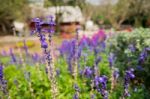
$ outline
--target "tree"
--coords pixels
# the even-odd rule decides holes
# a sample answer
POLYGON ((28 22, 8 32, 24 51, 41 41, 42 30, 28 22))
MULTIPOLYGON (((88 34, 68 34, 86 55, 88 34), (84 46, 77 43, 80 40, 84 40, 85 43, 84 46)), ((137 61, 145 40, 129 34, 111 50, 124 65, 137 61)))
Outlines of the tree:
POLYGON ((13 33, 12 32, 11 27, 13 21, 16 20, 25 20, 25 18, 26 18, 28 14, 24 13, 29 10, 25 10, 28 8, 27 5, 28 4, 27 0, 0 0, 1 4, 0 11, 0 35, 4 35, 13 33))
POLYGON ((150 14, 149 12, 150 8, 150 0, 117 0, 119 1, 115 4, 111 4, 111 0, 107 0, 105 0, 105 2, 101 5, 99 5, 99 14, 103 15, 107 19, 108 19, 111 24, 115 29, 119 29, 121 25, 124 21, 133 19, 133 25, 137 27, 142 25, 142 21, 146 18, 150 16, 149 14, 150 14), (108 1, 107 2, 106 4, 106 1, 108 1))

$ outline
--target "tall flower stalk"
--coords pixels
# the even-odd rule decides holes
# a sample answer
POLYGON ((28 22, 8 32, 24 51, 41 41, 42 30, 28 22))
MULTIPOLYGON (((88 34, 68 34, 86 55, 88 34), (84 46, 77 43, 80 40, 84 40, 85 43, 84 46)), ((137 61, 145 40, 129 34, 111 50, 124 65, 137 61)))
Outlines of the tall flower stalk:
POLYGON ((1 90, 3 94, 5 95, 9 94, 7 92, 7 82, 4 78, 3 71, 3 66, 0 62, 0 92, 1 90))
POLYGON ((47 66, 49 73, 48 71, 49 78, 51 82, 51 91, 53 95, 52 96, 53 99, 55 99, 57 95, 58 92, 56 80, 56 71, 55 73, 56 69, 54 65, 53 52, 54 54, 53 50, 53 46, 54 48, 52 40, 52 36, 54 32, 54 29, 53 29, 55 25, 55 21, 54 23, 53 18, 51 15, 50 17, 49 20, 50 18, 48 25, 49 23, 49 28, 50 28, 48 32, 49 34, 48 33, 49 41, 48 39, 50 48, 49 51, 49 56, 47 58, 48 64, 48 68, 47 66))
POLYGON ((78 47, 79 33, 79 28, 77 28, 76 31, 76 37, 75 48, 75 52, 74 61, 74 65, 73 68, 74 66, 73 73, 74 79, 77 80, 78 72, 78 47))
POLYGON ((125 97, 129 97, 130 96, 129 89, 130 82, 134 77, 135 79, 134 70, 132 67, 131 69, 127 70, 126 69, 124 80, 124 91, 123 98, 121 99, 125 99, 125 97))
POLYGON ((54 63, 52 57, 53 57, 52 54, 52 46, 53 48, 52 43, 52 35, 54 32, 53 28, 55 24, 53 20, 53 16, 52 18, 51 16, 49 22, 44 23, 43 21, 38 18, 36 18, 33 20, 35 23, 35 32, 39 33, 38 34, 39 39, 40 37, 41 47, 42 49, 43 47, 43 52, 44 52, 47 64, 46 68, 47 68, 48 77, 50 81, 51 85, 51 97, 52 99, 56 99, 58 88, 57 90, 56 82, 56 78, 55 78, 56 76, 54 63), (46 35, 42 32, 47 32, 48 34, 48 36, 49 40, 48 38, 49 43, 49 47, 48 44, 46 41, 46 35), (44 29, 42 26, 42 25, 46 25, 45 24, 49 26, 44 29), (50 49, 47 48, 50 47, 50 49))

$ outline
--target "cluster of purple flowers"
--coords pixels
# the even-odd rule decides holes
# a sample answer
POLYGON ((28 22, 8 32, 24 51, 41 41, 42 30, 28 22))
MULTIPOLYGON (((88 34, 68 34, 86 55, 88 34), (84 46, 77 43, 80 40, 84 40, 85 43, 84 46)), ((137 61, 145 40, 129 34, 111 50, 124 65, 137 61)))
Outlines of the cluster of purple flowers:
MULTIPOLYGON (((69 72, 72 72, 72 60, 73 62, 76 57, 79 60, 82 55, 83 55, 85 51, 90 50, 88 51, 93 51, 93 52, 95 56, 94 67, 98 67, 97 66, 101 60, 101 57, 99 55, 100 52, 105 50, 106 44, 105 46, 105 41, 106 37, 105 32, 102 30, 100 30, 100 31, 91 37, 91 38, 84 36, 78 41, 78 38, 77 40, 78 36, 76 39, 73 39, 69 41, 68 40, 64 40, 61 45, 59 49, 59 51, 61 55, 61 56, 65 57, 68 64, 68 68, 69 72), (77 46, 79 47, 76 47, 77 46)), ((84 58, 86 58, 85 56, 84 58)))
POLYGON ((148 48, 144 48, 142 52, 141 52, 139 56, 138 63, 141 64, 144 62, 148 55, 148 48))
POLYGON ((107 83, 108 79, 107 76, 103 75, 104 76, 96 76, 94 80, 95 85, 96 89, 103 97, 103 99, 108 99, 108 94, 107 87, 107 83))
POLYGON ((0 62, 0 91, 1 91, 5 94, 7 94, 7 82, 4 78, 3 71, 3 66, 0 62))
POLYGON ((77 84, 74 84, 75 93, 73 97, 73 99, 79 99, 79 94, 80 90, 77 84))
POLYGON ((113 54, 115 53, 110 53, 108 59, 110 68, 112 68, 112 66, 113 66, 116 59, 115 55, 113 54))
POLYGON ((134 69, 132 68, 128 69, 130 70, 126 70, 124 80, 124 97, 130 96, 129 89, 128 91, 129 85, 131 80, 135 78, 134 71, 134 69))
POLYGON ((14 49, 10 48, 10 53, 9 53, 11 57, 11 63, 16 63, 17 61, 17 59, 14 53, 13 54, 13 50, 14 49))

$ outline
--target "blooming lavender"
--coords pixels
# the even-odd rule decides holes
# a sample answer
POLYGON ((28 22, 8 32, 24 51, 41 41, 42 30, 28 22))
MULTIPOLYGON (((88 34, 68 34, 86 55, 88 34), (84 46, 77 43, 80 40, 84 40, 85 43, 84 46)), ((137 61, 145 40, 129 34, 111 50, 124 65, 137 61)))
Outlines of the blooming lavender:
POLYGON ((134 70, 133 68, 130 68, 132 69, 126 70, 125 74, 124 83, 124 93, 123 97, 127 97, 130 96, 129 90, 128 90, 130 82, 134 77, 135 79, 134 70))
POLYGON ((93 71, 91 67, 86 66, 82 73, 85 77, 90 78, 92 77, 94 72, 93 71))
POLYGON ((139 56, 138 63, 141 64, 144 62, 148 55, 147 50, 145 47, 142 52, 141 52, 139 56))
POLYGON ((73 97, 73 99, 79 99, 79 94, 80 90, 77 84, 74 84, 75 93, 73 97))
POLYGON ((7 92, 7 82, 4 78, 3 70, 3 66, 0 62, 0 91, 2 91, 6 96, 7 92))
POLYGON ((13 54, 13 49, 11 47, 9 51, 11 52, 9 53, 11 58, 11 63, 17 63, 17 59, 14 53, 13 54))
POLYGON ((38 35, 40 39, 41 44, 41 48, 43 48, 45 56, 47 63, 47 65, 48 77, 51 83, 51 88, 52 98, 54 99, 56 98, 57 90, 56 82, 55 78, 56 72, 55 74, 55 69, 54 64, 52 58, 52 53, 51 53, 53 45, 52 47, 52 40, 51 36, 52 38, 52 33, 54 33, 54 32, 53 28, 52 28, 55 24, 53 20, 53 17, 50 17, 50 21, 48 22, 44 22, 38 18, 36 18, 33 20, 35 23, 35 32, 39 34, 38 35), (47 32, 48 32, 49 42, 50 49, 48 51, 48 43, 46 41, 46 37, 44 33, 47 32), (45 24, 49 26, 48 28, 43 28, 42 25, 46 25, 45 24))
POLYGON ((23 43, 23 49, 24 49, 27 56, 29 55, 28 48, 27 43, 26 45, 26 40, 24 40, 23 43))
POLYGON ((115 53, 110 53, 108 59, 110 68, 112 68, 112 67, 114 64, 116 58, 114 54, 115 53))
POLYGON ((102 95, 103 99, 108 99, 108 95, 107 86, 107 80, 108 80, 107 76, 103 75, 104 76, 96 76, 94 80, 95 86, 97 91, 102 95))
POLYGON ((134 44, 131 44, 127 47, 129 48, 131 52, 135 52, 136 50, 136 48, 134 44))
POLYGON ((118 77, 119 77, 119 69, 118 68, 114 68, 114 66, 111 70, 112 74, 111 75, 111 92, 112 92, 116 85, 118 77))
POLYGON ((7 56, 8 55, 6 51, 4 50, 2 50, 1 53, 2 56, 7 56))

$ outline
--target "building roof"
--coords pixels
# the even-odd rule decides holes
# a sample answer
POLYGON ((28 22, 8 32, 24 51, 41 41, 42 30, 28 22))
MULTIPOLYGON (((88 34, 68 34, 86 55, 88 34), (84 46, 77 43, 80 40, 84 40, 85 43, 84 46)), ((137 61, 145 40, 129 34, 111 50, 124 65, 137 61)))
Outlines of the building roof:
POLYGON ((52 7, 44 8, 40 7, 42 8, 37 7, 37 8, 32 6, 32 11, 34 15, 32 15, 32 17, 36 17, 39 16, 40 13, 42 17, 43 15, 44 17, 52 15, 54 18, 55 20, 56 18, 56 14, 60 13, 58 14, 62 15, 60 17, 60 21, 65 23, 66 22, 78 22, 82 23, 84 20, 84 18, 80 9, 77 5, 76 7, 70 6, 62 6, 52 7), (39 13, 36 13, 37 12, 39 13))

